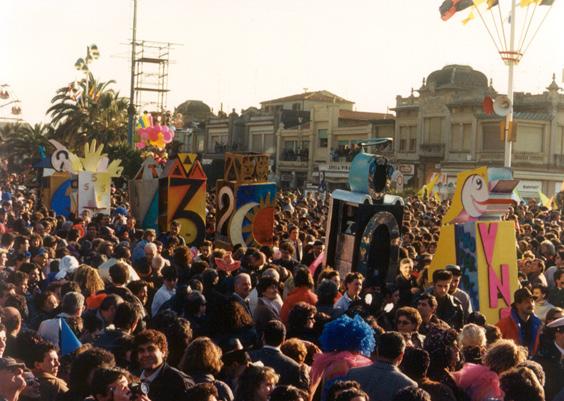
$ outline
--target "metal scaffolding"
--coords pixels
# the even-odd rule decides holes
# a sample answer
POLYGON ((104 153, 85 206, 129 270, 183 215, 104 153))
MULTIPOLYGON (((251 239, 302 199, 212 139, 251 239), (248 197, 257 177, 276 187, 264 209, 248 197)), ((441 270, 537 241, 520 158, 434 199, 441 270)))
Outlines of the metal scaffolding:
POLYGON ((136 43, 135 60, 135 70, 134 75, 135 83, 134 87, 135 93, 135 98, 134 102, 137 113, 141 113, 145 111, 152 112, 163 112, 167 107, 167 95, 169 91, 168 84, 170 54, 173 47, 177 45, 173 43, 148 41, 141 41, 136 43))

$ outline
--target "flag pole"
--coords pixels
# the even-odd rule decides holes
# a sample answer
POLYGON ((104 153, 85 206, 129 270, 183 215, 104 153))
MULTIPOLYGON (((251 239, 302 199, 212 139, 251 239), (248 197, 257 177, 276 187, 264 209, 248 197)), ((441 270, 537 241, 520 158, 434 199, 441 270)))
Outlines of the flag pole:
POLYGON ((510 139, 510 134, 512 130, 514 115, 513 109, 514 99, 513 80, 514 82, 514 67, 516 63, 518 63, 520 57, 515 51, 515 30, 516 20, 515 16, 516 6, 516 0, 511 0, 510 29, 510 47, 506 60, 508 64, 508 86, 507 93, 510 103, 509 111, 506 117, 505 131, 504 140, 505 142, 504 167, 511 167, 512 157, 512 143, 510 139))

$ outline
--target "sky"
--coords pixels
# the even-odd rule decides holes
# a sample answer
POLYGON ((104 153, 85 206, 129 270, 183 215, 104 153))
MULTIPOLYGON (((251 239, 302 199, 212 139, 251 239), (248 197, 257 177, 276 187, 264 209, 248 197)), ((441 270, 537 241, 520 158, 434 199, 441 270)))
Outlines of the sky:
MULTIPOLYGON (((412 88, 419 89, 423 77, 448 64, 466 64, 485 73, 499 93, 505 93, 507 86, 507 68, 502 62, 482 22, 478 17, 466 25, 461 22, 468 12, 460 12, 448 21, 441 21, 438 9, 442 0, 138 0, 138 39, 178 43, 171 55, 168 106, 171 110, 187 99, 202 100, 217 113, 222 103, 224 110, 258 107, 261 101, 303 92, 324 89, 355 102, 355 109, 361 111, 384 112, 395 105, 396 95, 408 96, 412 88)), ((128 59, 134 0, 2 0, 0 19, 0 84, 9 84, 12 91, 22 102, 23 118, 32 123, 49 121, 45 114, 57 89, 80 77, 74 66, 76 59, 85 56, 87 45, 94 43, 100 48, 101 57, 89 66, 97 80, 116 80, 115 88, 124 96, 129 96, 130 64, 128 59)), ((564 63, 564 1, 557 0, 521 62, 515 69, 515 90, 536 93, 542 92, 551 81, 554 72, 561 87, 564 63)), ((537 7, 527 38, 531 38, 547 7, 537 7)), ((517 16, 517 43, 523 28, 525 10, 519 9, 517 16)), ((487 13, 484 20, 493 28, 487 13)), ((509 4, 508 0, 499 0, 502 6, 509 4)), ((8 108, 0 110, 2 117, 8 108)))

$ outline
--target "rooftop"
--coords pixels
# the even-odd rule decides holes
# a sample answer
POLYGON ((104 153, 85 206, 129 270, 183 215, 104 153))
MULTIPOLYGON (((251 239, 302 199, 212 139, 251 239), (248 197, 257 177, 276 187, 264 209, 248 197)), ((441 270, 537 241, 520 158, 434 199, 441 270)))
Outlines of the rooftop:
POLYGON ((347 100, 328 91, 324 90, 319 90, 321 91, 307 92, 297 94, 275 99, 265 101, 261 102, 261 105, 273 103, 289 102, 294 101, 306 101, 304 100, 332 103, 347 103, 354 104, 354 102, 347 100))

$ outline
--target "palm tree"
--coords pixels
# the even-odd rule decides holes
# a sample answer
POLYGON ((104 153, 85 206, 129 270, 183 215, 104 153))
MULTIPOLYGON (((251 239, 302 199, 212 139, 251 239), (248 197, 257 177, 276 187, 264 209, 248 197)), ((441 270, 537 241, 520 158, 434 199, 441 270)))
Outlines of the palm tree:
POLYGON ((127 137, 128 109, 129 100, 120 96, 118 92, 108 87, 116 81, 97 82, 90 72, 88 82, 84 80, 59 89, 51 102, 52 106, 47 110, 47 114, 51 116, 54 128, 53 137, 73 151, 78 150, 84 144, 94 139, 106 144, 117 144, 125 141, 127 137))
POLYGON ((5 157, 14 165, 22 165, 26 163, 38 160, 41 153, 40 149, 47 146, 49 137, 52 131, 50 125, 36 124, 32 126, 28 124, 15 124, 8 128, 3 128, 3 136, 6 131, 7 133, 0 146, 0 150, 5 157))

